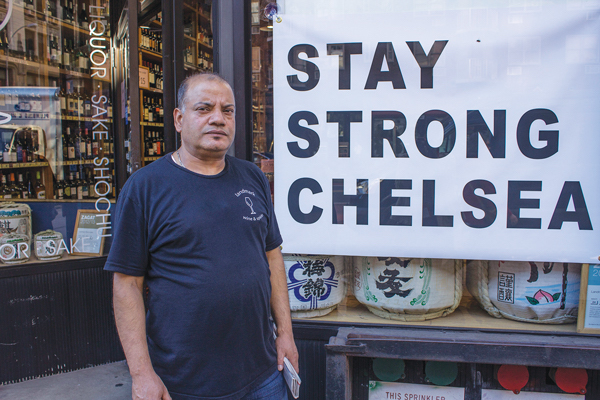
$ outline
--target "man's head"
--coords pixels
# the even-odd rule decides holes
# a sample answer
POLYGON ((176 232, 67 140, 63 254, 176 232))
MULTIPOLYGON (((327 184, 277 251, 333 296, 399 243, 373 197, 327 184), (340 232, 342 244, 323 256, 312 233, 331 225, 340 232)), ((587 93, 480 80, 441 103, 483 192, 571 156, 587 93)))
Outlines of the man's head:
POLYGON ((218 75, 210 73, 203 73, 190 76, 183 81, 178 92, 178 107, 174 111, 175 128, 181 133, 182 145, 188 153, 198 158, 223 158, 233 142, 235 131, 235 101, 232 89, 228 83, 218 75))

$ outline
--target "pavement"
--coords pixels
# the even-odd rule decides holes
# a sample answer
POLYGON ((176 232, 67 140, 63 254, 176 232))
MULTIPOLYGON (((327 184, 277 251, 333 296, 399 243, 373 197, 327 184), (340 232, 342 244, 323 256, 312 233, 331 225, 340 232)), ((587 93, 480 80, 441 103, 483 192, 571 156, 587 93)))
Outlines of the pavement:
POLYGON ((126 363, 123 361, 51 376, 7 385, 0 386, 0 400, 6 400, 125 400, 131 400, 131 378, 126 363))

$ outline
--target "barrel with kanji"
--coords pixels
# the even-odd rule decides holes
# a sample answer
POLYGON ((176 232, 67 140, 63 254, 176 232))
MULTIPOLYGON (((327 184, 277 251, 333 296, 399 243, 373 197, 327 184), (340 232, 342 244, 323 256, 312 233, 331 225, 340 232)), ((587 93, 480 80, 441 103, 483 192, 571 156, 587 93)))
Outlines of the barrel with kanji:
POLYGON ((306 318, 322 316, 327 314, 334 310, 341 301, 345 298, 347 289, 345 269, 346 257, 336 256, 288 255, 284 254, 284 261, 286 270, 288 291, 292 316, 296 318, 306 318))
POLYGON ((355 257, 354 270, 354 294, 359 302, 365 305, 372 313, 383 318, 406 321, 420 321, 445 316, 451 313, 458 307, 462 294, 463 260, 433 259, 403 258, 395 257, 355 257))
POLYGON ((477 300, 483 309, 493 316, 499 318, 503 317, 519 321, 552 324, 576 323, 578 311, 581 273, 581 264, 557 262, 484 261, 468 261, 467 266, 467 277, 466 281, 468 290, 477 300))

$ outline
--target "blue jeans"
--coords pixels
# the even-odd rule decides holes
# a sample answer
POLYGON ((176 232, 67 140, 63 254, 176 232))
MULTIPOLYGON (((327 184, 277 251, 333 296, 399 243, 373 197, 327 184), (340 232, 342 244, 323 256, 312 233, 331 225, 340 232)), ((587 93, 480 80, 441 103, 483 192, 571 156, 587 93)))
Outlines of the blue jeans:
POLYGON ((276 372, 255 388, 249 393, 244 396, 242 400, 288 400, 287 387, 282 372, 276 370, 276 372))

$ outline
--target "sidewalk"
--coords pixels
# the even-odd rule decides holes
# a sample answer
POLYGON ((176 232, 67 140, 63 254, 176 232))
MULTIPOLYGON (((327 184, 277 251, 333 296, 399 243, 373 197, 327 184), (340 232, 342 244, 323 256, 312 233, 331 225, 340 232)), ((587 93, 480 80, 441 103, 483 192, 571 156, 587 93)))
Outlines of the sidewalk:
POLYGON ((7 400, 131 400, 131 378, 126 363, 124 361, 95 367, 31 380, 23 382, 4 386, 0 386, 0 400, 7 400))

